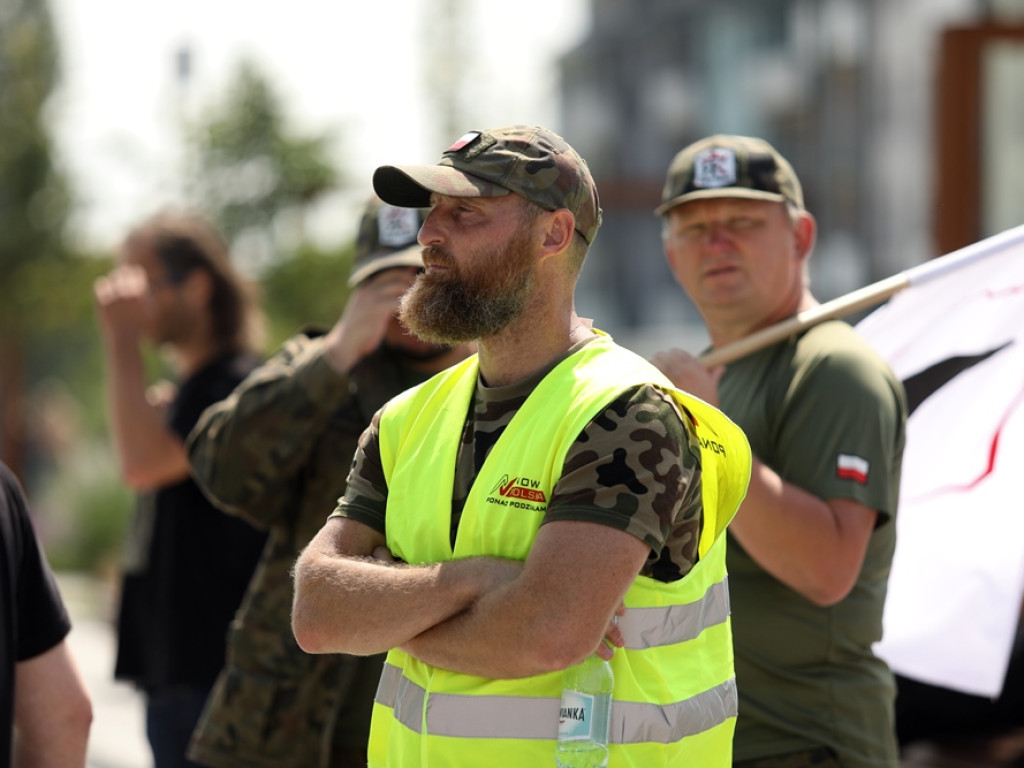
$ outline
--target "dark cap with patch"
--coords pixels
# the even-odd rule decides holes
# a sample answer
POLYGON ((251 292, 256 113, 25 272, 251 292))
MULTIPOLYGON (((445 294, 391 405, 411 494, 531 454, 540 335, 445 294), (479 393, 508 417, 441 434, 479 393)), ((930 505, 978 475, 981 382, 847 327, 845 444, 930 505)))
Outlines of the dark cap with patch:
POLYGON ((659 215, 665 214, 673 207, 692 200, 729 197, 784 202, 800 210, 804 208, 801 185, 791 165, 767 142, 759 138, 730 135, 716 135, 695 142, 678 153, 670 164, 661 203, 654 211, 659 215))
POLYGON ((372 197, 365 206, 358 231, 352 268, 348 282, 351 288, 377 273, 390 268, 407 266, 422 267, 422 249, 417 240, 419 230, 426 216, 427 210, 388 205, 376 197, 372 197))
POLYGON ((494 197, 515 193, 546 210, 568 209, 575 216, 575 228, 589 244, 593 241, 601 222, 601 214, 596 187, 586 163, 561 137, 541 127, 517 125, 503 128, 466 133, 446 150, 438 164, 433 166, 381 166, 373 174, 373 188, 382 199, 396 206, 417 207, 429 206, 431 192, 454 197, 494 197))

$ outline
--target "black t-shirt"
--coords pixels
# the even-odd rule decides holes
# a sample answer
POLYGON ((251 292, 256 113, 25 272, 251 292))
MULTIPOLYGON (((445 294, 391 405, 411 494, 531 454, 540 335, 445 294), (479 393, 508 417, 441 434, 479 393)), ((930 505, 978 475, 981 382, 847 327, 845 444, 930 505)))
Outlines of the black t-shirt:
POLYGON ((42 654, 60 643, 70 630, 71 624, 52 573, 36 539, 21 486, 6 465, 0 463, 0 548, 3 556, 0 565, 0 610, 2 614, 0 625, 0 747, 0 767, 7 768, 11 751, 13 712, 14 674, 16 663, 42 654))
MULTIPOLYGON (((224 663, 227 630, 243 596, 265 541, 265 535, 238 517, 227 515, 213 506, 191 478, 138 496, 135 525, 135 562, 126 563, 118 625, 118 649, 115 677, 133 681, 148 691, 171 685, 211 686, 224 663)), ((259 362, 253 355, 237 354, 214 361, 182 384, 168 414, 170 428, 184 440, 205 409, 227 396, 259 362)))

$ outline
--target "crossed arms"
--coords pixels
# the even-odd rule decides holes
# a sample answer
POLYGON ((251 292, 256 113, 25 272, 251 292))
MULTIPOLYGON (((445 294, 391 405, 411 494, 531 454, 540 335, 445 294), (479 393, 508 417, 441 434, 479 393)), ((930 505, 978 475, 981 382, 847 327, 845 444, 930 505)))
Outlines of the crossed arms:
POLYGON ((332 517, 303 552, 295 565, 295 594, 292 619, 293 631, 300 646, 309 653, 345 653, 365 655, 398 648, 429 664, 467 674, 496 678, 519 678, 562 669, 595 652, 609 659, 612 652, 603 639, 621 647, 623 640, 612 618, 621 611, 623 597, 642 567, 651 549, 631 534, 592 522, 554 521, 542 526, 525 562, 483 556, 422 565, 389 562, 383 535, 354 520, 332 517))

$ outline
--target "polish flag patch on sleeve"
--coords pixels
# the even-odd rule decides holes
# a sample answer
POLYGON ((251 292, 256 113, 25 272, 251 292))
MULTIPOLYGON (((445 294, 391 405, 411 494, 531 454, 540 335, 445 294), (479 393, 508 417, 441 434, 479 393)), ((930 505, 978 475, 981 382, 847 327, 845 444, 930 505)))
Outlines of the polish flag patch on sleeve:
POLYGON ((844 479, 851 479, 863 485, 867 483, 869 471, 869 462, 865 459, 858 456, 847 454, 837 454, 836 471, 837 477, 844 479))

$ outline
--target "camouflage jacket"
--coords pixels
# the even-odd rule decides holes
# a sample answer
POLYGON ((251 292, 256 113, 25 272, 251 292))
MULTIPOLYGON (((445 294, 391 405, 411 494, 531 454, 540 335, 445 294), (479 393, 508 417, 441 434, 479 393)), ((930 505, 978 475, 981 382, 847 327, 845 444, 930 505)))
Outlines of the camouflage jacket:
POLYGON ((288 341, 277 355, 251 374, 228 398, 207 410, 188 439, 191 468, 199 485, 218 506, 268 530, 268 542, 229 634, 227 660, 193 737, 190 757, 214 768, 275 766, 301 768, 365 765, 365 751, 371 708, 383 657, 315 656, 302 652, 291 632, 292 581, 290 572, 297 555, 321 527, 344 491, 347 474, 359 438, 375 411, 390 398, 422 379, 382 349, 360 362, 347 378, 337 375, 322 358, 320 338, 301 333, 288 341))

